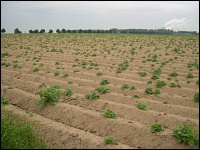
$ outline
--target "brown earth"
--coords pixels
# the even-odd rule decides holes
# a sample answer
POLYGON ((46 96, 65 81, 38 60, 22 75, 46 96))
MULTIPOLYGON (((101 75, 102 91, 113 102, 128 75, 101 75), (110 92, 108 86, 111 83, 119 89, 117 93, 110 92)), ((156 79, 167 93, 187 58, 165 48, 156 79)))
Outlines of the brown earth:
POLYGON ((195 130, 199 130, 199 103, 193 100, 195 92, 199 92, 199 85, 196 83, 199 78, 199 69, 194 67, 188 68, 188 63, 199 62, 199 40, 197 36, 159 35, 88 34, 35 34, 12 35, 6 34, 1 36, 1 53, 7 52, 12 55, 1 58, 1 62, 9 62, 11 66, 1 68, 1 95, 6 97, 10 100, 10 104, 4 108, 7 110, 14 110, 15 114, 23 116, 25 115, 28 120, 39 121, 38 133, 44 138, 46 143, 52 147, 59 148, 151 148, 159 149, 162 148, 168 149, 169 148, 184 149, 193 148, 197 149, 199 145, 190 147, 183 143, 179 144, 172 135, 173 130, 178 126, 189 124, 193 126, 195 130), (47 105, 41 108, 36 105, 40 98, 36 93, 46 87, 39 88, 40 83, 45 83, 47 87, 57 85, 63 91, 69 88, 73 88, 73 95, 69 97, 62 95, 58 103, 54 106, 47 105), (145 89, 151 86, 155 91, 157 79, 167 82, 165 87, 157 88, 162 92, 158 96, 146 94, 145 89), (95 89, 100 86, 100 81, 107 79, 110 83, 104 86, 109 88, 111 92, 104 94, 98 93, 95 89), (155 123, 159 123, 165 126, 165 131, 154 133, 151 132, 151 125, 155 123), (116 119, 102 117, 102 112, 109 109, 118 114, 116 119), (104 142, 104 136, 113 136, 117 141, 117 145, 106 145, 104 142), (94 91, 100 95, 100 99, 96 100, 86 100, 85 95, 94 91), (116 73, 119 64, 126 60, 128 61, 128 68, 120 73, 116 73), (155 80, 151 79, 154 69, 161 68, 161 75, 155 80), (146 111, 137 108, 137 103, 146 102, 150 108, 146 111), (121 89, 122 84, 127 84, 130 86, 135 86, 136 90, 125 89, 121 89), (173 77, 169 80, 169 74, 174 71, 179 74, 177 77, 173 77), (153 55, 157 55, 157 63, 146 59, 152 59, 153 55), (14 68, 15 60, 18 60, 18 64, 23 68, 14 68), (142 77, 137 74, 140 72, 146 72, 148 76, 142 77), (171 83, 179 84, 182 87, 169 87, 171 83), (84 59, 87 63, 86 68, 81 67, 84 59), (99 64, 89 69, 91 62, 99 64), (185 78, 189 73, 193 74, 194 78, 185 78), (34 112, 33 118, 27 115, 27 112, 34 112), (61 77, 65 72, 70 76, 66 78, 61 77), (131 54, 131 48, 135 48, 135 55, 131 54), (57 70, 61 74, 58 76, 53 75, 57 70), (39 68, 39 72, 33 72, 33 68, 39 68), (97 76, 96 72, 102 72, 103 76, 97 76), (163 100, 167 100, 170 104, 163 104, 163 100), (54 47, 58 52, 50 52, 54 47), (133 95, 137 95, 141 98, 133 98, 133 95), (151 80, 153 84, 146 84, 151 80), (70 80, 74 84, 68 84, 70 80), (55 65, 56 61, 61 64, 55 65), (74 72, 74 70, 79 70, 79 72, 74 72), (177 47, 178 52, 174 51, 177 47), (165 61, 165 65, 161 66, 165 61), (42 62, 43 66, 39 66, 42 62))

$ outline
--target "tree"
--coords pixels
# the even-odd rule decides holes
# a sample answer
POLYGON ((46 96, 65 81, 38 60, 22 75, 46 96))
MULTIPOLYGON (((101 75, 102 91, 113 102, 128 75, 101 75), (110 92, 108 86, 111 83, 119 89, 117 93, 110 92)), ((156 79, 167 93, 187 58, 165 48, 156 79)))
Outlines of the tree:
POLYGON ((81 29, 79 29, 78 33, 82 33, 84 31, 81 29))
POLYGON ((68 29, 67 32, 70 33, 71 33, 71 30, 68 29))
POLYGON ((62 33, 66 33, 66 30, 64 29, 61 30, 62 33))
POLYGON ((41 29, 39 33, 45 33, 45 29, 41 29))
POLYGON ((20 32, 18 28, 17 27, 14 31, 14 34, 22 33, 21 30, 20 32))
POLYGON ((1 28, 1 32, 4 33, 7 31, 3 28, 2 30, 1 28))
POLYGON ((48 33, 53 33, 53 30, 51 28, 48 33))
POLYGON ((33 33, 33 31, 31 30, 29 30, 29 33, 33 33))
POLYGON ((72 30, 72 33, 76 33, 76 30, 72 30))
POLYGON ((58 28, 56 31, 57 33, 61 33, 61 32, 58 28))
POLYGON ((39 33, 39 30, 37 29, 32 32, 34 33, 39 33))

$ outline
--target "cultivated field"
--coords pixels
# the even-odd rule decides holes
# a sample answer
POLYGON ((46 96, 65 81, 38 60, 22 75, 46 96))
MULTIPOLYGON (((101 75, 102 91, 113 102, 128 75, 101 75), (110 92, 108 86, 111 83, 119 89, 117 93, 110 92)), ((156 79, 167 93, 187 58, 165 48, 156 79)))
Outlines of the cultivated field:
MULTIPOLYGON (((138 35, 113 34, 26 34, 18 35, 10 34, 1 35, 1 95, 8 98, 11 104, 4 107, 9 110, 14 110, 14 113, 21 115, 26 115, 28 119, 40 121, 38 130, 41 136, 45 138, 45 142, 53 147, 60 148, 171 148, 191 148, 183 143, 179 144, 176 137, 171 135, 177 126, 190 125, 196 130, 199 130, 199 103, 197 99, 199 92, 199 40, 198 36, 185 35, 138 35), (51 86, 58 86, 63 92, 59 101, 53 106, 48 104, 42 107, 37 104, 41 97, 35 93, 46 89, 51 86), (163 131, 153 133, 151 127, 154 123, 163 125, 163 131), (105 144, 104 139, 107 135, 116 139, 116 144, 105 144), (112 110, 106 115, 115 118, 107 118, 104 112, 108 110, 112 110)), ((192 148, 197 148, 200 146, 195 144, 192 148)))

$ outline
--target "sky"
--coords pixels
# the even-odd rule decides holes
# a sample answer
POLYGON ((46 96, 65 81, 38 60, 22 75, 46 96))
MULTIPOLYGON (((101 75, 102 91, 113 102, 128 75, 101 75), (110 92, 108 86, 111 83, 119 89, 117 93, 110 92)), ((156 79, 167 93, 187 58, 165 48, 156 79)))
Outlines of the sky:
POLYGON ((199 1, 1 1, 1 30, 3 27, 6 31, 6 33, 14 33, 14 31, 17 27, 23 33, 27 33, 31 30, 39 29, 38 30, 44 29, 47 33, 51 28, 54 32, 58 29, 62 30, 63 29, 69 30, 80 29, 99 29, 108 30, 113 28, 122 29, 159 29, 164 28, 176 31, 195 31, 199 32, 199 1))

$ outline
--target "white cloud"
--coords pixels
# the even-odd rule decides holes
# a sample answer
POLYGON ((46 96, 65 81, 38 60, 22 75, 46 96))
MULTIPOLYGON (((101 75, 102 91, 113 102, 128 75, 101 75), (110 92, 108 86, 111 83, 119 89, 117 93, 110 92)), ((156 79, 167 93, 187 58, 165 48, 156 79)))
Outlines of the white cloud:
POLYGON ((181 18, 183 19, 173 19, 165 23, 164 27, 166 27, 166 29, 175 30, 180 30, 184 28, 188 28, 187 27, 190 23, 190 21, 185 18, 181 18))

